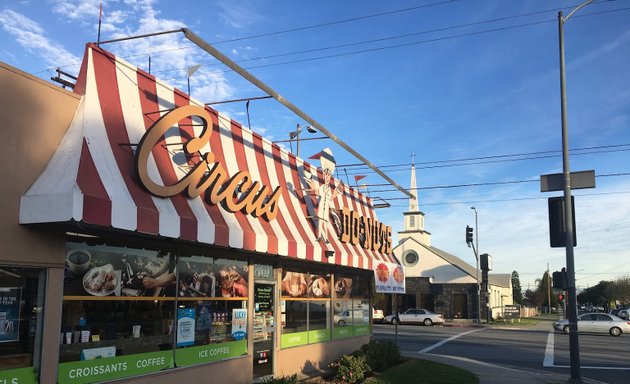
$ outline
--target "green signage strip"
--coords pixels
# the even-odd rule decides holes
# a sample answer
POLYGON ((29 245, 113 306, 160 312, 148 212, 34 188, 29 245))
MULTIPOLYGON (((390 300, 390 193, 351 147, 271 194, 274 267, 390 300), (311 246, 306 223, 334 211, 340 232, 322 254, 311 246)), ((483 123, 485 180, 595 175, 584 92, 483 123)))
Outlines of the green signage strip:
POLYGON ((355 336, 366 335, 370 334, 370 325, 366 324, 364 325, 355 325, 354 328, 354 334, 355 336))
POLYGON ((308 342, 308 332, 297 332, 299 333, 282 334, 281 339, 281 347, 284 348, 293 347, 301 345, 306 345, 308 342))
POLYGON ((308 331, 308 340, 309 344, 317 343, 325 341, 329 341, 331 338, 331 334, 330 329, 322 329, 318 330, 308 331))
POLYGON ((24 368, 15 369, 7 370, 0 370, 0 384, 33 384, 37 383, 37 377, 35 371, 33 367, 28 367, 24 368))
POLYGON ((178 367, 188 366, 212 362, 224 359, 241 356, 247 354, 247 340, 241 340, 239 341, 228 342, 217 344, 212 344, 200 346, 184 348, 178 348, 176 351, 176 363, 178 367))
POLYGON ((352 326, 348 326, 338 327, 338 326, 333 328, 333 339, 341 339, 351 337, 354 335, 352 326))
POLYGON ((106 381, 155 372, 174 367, 173 356, 172 351, 162 351, 158 352, 154 352, 107 358, 102 358, 64 363, 59 364, 58 369, 58 382, 61 384, 67 383, 78 384, 106 381))

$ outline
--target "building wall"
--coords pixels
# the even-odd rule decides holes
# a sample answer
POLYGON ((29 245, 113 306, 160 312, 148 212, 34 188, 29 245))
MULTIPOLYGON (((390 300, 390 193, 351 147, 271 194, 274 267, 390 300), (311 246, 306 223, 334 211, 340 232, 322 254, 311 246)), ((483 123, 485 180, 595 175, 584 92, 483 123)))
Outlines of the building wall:
POLYGON ((290 375, 297 372, 309 376, 313 376, 324 371, 328 370, 327 366, 331 362, 335 360, 341 355, 350 353, 358 349, 364 344, 368 343, 371 335, 360 337, 355 337, 350 339, 338 340, 334 340, 326 343, 312 344, 307 346, 283 349, 277 352, 276 361, 276 376, 283 376, 290 375), (305 359, 301 357, 309 357, 305 359))
POLYGON ((462 270, 454 266, 442 258, 425 248, 412 241, 406 241, 394 249, 395 254, 404 264, 404 256, 407 251, 412 250, 418 254, 419 258, 418 263, 413 266, 409 266, 405 263, 406 276, 421 277, 433 277, 433 283, 449 283, 474 284, 476 280, 471 276, 462 270))
POLYGON ((503 306, 508 305, 514 304, 513 300, 512 291, 512 287, 504 287, 493 285, 491 285, 489 289, 490 289, 489 297, 490 305, 492 312, 492 317, 496 319, 499 316, 503 316, 503 306))
POLYGON ((475 284, 433 284, 426 278, 407 277, 406 282, 406 295, 415 295, 415 307, 430 309, 437 313, 441 314, 447 319, 464 318, 476 318, 477 308, 477 296, 475 284), (455 296, 463 294, 466 298, 466 308, 463 314, 456 312, 455 296), (429 306, 422 302, 422 295, 433 295, 433 300, 434 308, 426 308, 429 306))
MULTIPOLYGON (((48 267, 46 286, 47 293, 43 323, 43 329, 60 329, 61 313, 62 288, 59 282, 63 281, 64 255, 64 232, 49 226, 45 229, 38 227, 28 227, 19 225, 19 213, 20 199, 44 169, 61 141, 74 115, 80 100, 79 96, 23 72, 6 64, 0 63, 0 122, 3 138, 0 142, 0 174, 3 178, 2 183, 2 198, 0 204, 0 264, 29 267, 48 267)), ((59 337, 58 332, 44 332, 42 346, 47 358, 42 359, 41 366, 42 372, 56 372, 59 337)), ((41 376, 41 383, 55 383, 57 378, 53 375, 41 376)))
POLYGON ((27 266, 46 266, 64 268, 63 251, 64 241, 62 232, 52 232, 49 226, 45 232, 37 228, 20 226, 18 222, 20 199, 44 169, 60 143, 74 115, 80 100, 79 96, 27 74, 17 69, 0 62, 0 122, 3 138, 0 142, 0 174, 3 178, 0 205, 0 253, 0 263, 27 266))

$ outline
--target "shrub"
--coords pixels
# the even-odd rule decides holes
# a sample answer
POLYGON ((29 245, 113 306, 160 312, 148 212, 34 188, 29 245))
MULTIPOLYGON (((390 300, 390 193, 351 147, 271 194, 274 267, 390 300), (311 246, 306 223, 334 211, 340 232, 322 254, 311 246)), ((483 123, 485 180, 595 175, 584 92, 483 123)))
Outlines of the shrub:
POLYGON ((375 371, 382 372, 399 363, 401 356, 398 346, 393 341, 379 341, 371 340, 368 344, 364 344, 361 348, 361 352, 366 356, 368 365, 375 371))
POLYGON ((262 380, 262 384, 297 384, 298 382, 297 378, 297 374, 294 374, 290 376, 285 376, 274 378, 269 378, 262 380))
POLYGON ((343 382, 354 383, 363 381, 368 373, 371 372, 371 368, 367 363, 367 358, 364 353, 356 353, 349 355, 345 355, 329 364, 329 366, 333 371, 335 378, 343 382))

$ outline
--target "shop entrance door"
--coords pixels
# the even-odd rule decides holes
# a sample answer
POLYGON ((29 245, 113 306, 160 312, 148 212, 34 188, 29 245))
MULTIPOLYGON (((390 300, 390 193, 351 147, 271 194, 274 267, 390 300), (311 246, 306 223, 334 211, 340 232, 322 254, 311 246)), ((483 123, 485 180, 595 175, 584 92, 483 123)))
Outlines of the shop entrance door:
POLYGON ((273 368, 274 340, 275 325, 274 320, 274 296, 275 284, 254 283, 254 306, 253 329, 253 375, 254 379, 263 377, 273 375, 273 368))

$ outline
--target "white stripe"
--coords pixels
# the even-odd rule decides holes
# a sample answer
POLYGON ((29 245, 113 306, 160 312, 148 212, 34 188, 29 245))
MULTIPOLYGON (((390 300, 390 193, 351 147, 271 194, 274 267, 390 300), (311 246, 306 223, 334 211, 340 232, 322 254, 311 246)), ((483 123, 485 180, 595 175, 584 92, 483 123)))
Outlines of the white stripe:
MULTIPOLYGON (((304 249, 304 245, 303 240, 296 226, 289 211, 289 202, 285 201, 284 193, 278 202, 279 206, 278 208, 289 230, 297 245, 297 251, 301 248, 304 249)), ((281 185, 275 168, 276 164, 273 157, 273 147, 271 143, 263 138, 263 150, 269 178, 273 185, 280 185, 281 189, 286 189, 286 185, 281 185)), ((288 238, 287 241, 287 253, 288 255, 288 238)))
MULTIPOLYGON (((140 142, 146 131, 143 117, 144 115, 141 104, 137 79, 137 70, 129 68, 128 66, 117 63, 117 70, 116 72, 121 106, 130 143, 135 144, 140 142)), ((179 216, 170 199, 156 197, 151 195, 151 198, 158 212, 159 234, 168 237, 175 238, 179 238, 180 234, 180 221, 179 216)), ((148 174, 153 181, 159 184, 164 184, 160 176, 158 168, 152 153, 149 157, 147 165, 148 174)), ((157 108, 160 109, 169 108, 173 107, 172 103, 166 102, 157 108)), ((157 114, 150 115, 157 118, 157 114)))
MULTIPOLYGON (((264 164, 258 164, 256 157, 256 150, 254 147, 253 136, 252 132, 244 128, 243 127, 242 132, 246 159, 253 181, 258 181, 261 188, 263 184, 262 182, 263 178, 261 176, 259 170, 264 164)), ((277 239, 278 247, 277 251, 279 255, 288 256, 288 241, 282 229, 278 220, 272 220, 269 222, 277 239)), ((268 185, 271 191, 280 185, 276 179, 270 179, 270 185, 268 185)), ((271 154, 263 151, 263 156, 265 159, 272 156, 271 154)), ((259 222, 265 218, 263 218, 256 220, 259 222)))
MULTIPOLYGON (((241 249, 243 248, 243 232, 234 214, 232 214, 219 206, 217 210, 225 222, 228 230, 228 244, 233 247, 241 249)), ((193 126, 195 137, 200 137, 203 129, 201 119, 195 117, 193 120, 193 126)), ((209 141, 198 151, 203 154, 213 152, 209 141)), ((216 240, 216 226, 213 226, 213 244, 216 240)), ((209 121, 207 129, 213 130, 213 122, 209 121)), ((204 104, 195 104, 192 99, 190 105, 196 105, 204 108, 204 104)), ((212 115, 217 116, 217 112, 213 110, 212 115)), ((222 146, 222 141, 218 140, 218 144, 222 146)), ((218 133, 212 132, 212 136, 218 133)), ((211 168, 214 164, 213 162, 210 166, 211 168)), ((217 161, 221 161, 217 157, 217 161)), ((203 199, 201 195, 199 199, 203 199)))
POLYGON ((426 353, 447 343, 460 337, 476 332, 483 330, 485 328, 478 328, 480 329, 475 329, 455 335, 447 339, 441 341, 426 348, 422 350, 418 351, 418 353, 426 353))
MULTIPOLYGON (((307 239, 300 237, 297 239, 303 241, 306 243, 298 242, 298 251, 297 258, 302 259, 306 259, 306 244, 311 243, 315 247, 313 251, 315 255, 319 255, 319 259, 321 260, 321 248, 318 242, 315 241, 315 234, 310 224, 302 211, 302 204, 299 200, 301 195, 308 193, 300 190, 306 188, 306 184, 293 185, 293 176, 291 166, 289 160, 289 154, 285 151, 281 149, 280 154, 285 179, 287 183, 287 187, 288 189, 290 184, 293 190, 289 190, 290 200, 289 202, 297 216, 299 222, 295 225, 300 225, 307 237, 307 239)), ((308 205, 311 199, 308 195, 304 199, 308 205)), ((303 181, 303 174, 299 174, 299 179, 303 181)), ((301 168, 298 163, 298 170, 301 168)))
MULTIPOLYGON (((239 172, 240 171, 236 157, 236 152, 235 145, 241 145, 236 143, 234 138, 232 135, 231 119, 218 112, 218 118, 221 135, 220 136, 225 159, 225 164, 227 172, 231 176, 239 172)), ((264 229, 258 219, 254 218, 249 215, 243 215, 250 225, 255 234, 255 250, 261 252, 267 252, 268 248, 268 242, 265 230, 264 229)), ((242 232, 245 229, 241 228, 242 232)))
POLYGON ((552 330, 548 335, 546 348, 545 349, 545 354, 543 362, 543 367, 550 367, 554 366, 554 333, 552 330))
POLYGON ((90 149, 91 155, 99 176, 108 194, 112 204, 112 227, 131 230, 137 230, 137 207, 127 188, 111 148, 104 124, 100 102, 98 94, 94 69, 93 50, 89 49, 88 69, 86 85, 85 106, 84 135, 90 149))

